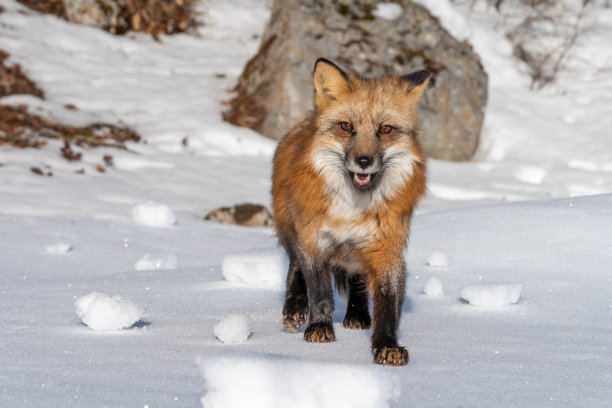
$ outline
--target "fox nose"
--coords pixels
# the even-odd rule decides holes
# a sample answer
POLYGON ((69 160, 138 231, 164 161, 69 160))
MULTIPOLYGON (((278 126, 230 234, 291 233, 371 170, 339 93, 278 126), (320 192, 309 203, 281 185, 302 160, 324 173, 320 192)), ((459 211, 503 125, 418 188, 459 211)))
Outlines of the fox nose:
POLYGON ((373 164, 374 159, 370 156, 360 156, 355 159, 355 160, 358 165, 363 169, 365 169, 373 164))

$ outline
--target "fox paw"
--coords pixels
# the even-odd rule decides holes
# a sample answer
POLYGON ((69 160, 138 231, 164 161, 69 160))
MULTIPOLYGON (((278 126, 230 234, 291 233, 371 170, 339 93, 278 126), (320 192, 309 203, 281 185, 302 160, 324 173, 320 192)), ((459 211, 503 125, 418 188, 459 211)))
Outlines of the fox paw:
POLYGON ((399 366, 407 364, 409 360, 409 356, 407 350, 403 347, 397 346, 399 347, 383 347, 379 349, 375 348, 373 349, 374 359, 374 363, 382 365, 399 366))
POLYGON ((306 299, 301 297, 291 297, 285 301, 285 304, 283 308, 283 324, 288 333, 294 333, 307 322, 308 304, 306 299))
POLYGON ((345 316, 343 323, 343 327, 349 329, 366 329, 370 328, 371 320, 370 315, 364 315, 362 316, 345 316))
POLYGON ((331 342, 335 341, 335 336, 332 325, 328 323, 318 323, 314 324, 310 324, 306 329, 304 334, 304 338, 307 342, 324 343, 331 342))

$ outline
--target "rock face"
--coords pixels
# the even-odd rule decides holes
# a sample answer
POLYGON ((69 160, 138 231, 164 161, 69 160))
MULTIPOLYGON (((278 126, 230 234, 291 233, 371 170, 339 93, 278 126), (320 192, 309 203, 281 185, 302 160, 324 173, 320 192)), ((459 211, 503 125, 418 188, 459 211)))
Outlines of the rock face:
POLYGON ((367 77, 385 74, 406 74, 424 68, 429 69, 433 75, 430 86, 420 104, 421 142, 427 156, 442 159, 462 161, 471 159, 477 147, 483 120, 487 94, 487 78, 479 59, 468 43, 455 41, 425 8, 406 0, 378 4, 376 0, 347 1, 343 0, 274 0, 272 11, 258 54, 247 63, 235 89, 237 93, 223 119, 238 125, 249 127, 270 138, 279 139, 313 107, 312 69, 318 56, 330 59, 346 70, 359 73, 367 77))

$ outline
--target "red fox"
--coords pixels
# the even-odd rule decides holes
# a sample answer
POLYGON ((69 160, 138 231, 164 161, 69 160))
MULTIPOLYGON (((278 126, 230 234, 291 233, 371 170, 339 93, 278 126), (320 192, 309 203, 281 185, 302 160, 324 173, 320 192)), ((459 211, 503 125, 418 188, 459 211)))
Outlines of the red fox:
POLYGON ((403 253, 407 240, 412 213, 425 191, 426 175, 425 160, 417 139, 416 106, 429 81, 430 71, 423 70, 404 76, 385 76, 369 79, 346 73, 331 61, 321 58, 316 61, 314 69, 315 108, 304 121, 296 125, 279 143, 273 161, 272 191, 277 237, 290 258, 283 311, 283 324, 288 332, 294 332, 309 320, 303 336, 307 342, 330 342, 336 340, 331 320, 334 308, 332 276, 339 291, 346 293, 348 300, 343 327, 353 329, 373 328, 371 343, 375 363, 386 365, 405 365, 408 361, 408 352, 397 343, 397 333, 405 289, 405 263, 403 253), (369 312, 370 295, 372 303, 372 319, 369 312))

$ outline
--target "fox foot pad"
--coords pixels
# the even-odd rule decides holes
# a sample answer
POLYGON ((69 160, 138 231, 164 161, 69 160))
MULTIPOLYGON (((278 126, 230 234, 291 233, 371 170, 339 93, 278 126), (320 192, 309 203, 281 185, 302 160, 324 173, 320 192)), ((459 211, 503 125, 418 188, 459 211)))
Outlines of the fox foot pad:
POLYGON ((373 349, 374 359, 374 363, 382 365, 399 366, 407 364, 409 360, 409 356, 407 350, 403 347, 383 347, 379 349, 375 348, 373 349))
POLYGON ((291 297, 285 301, 285 304, 283 310, 283 324, 288 333, 296 333, 298 329, 306 323, 308 310, 308 303, 306 298, 298 297, 291 297))
POLYGON ((310 324, 305 331, 304 335, 304 339, 308 342, 324 343, 331 342, 335 341, 335 336, 332 325, 328 323, 318 323, 314 324, 310 324))

